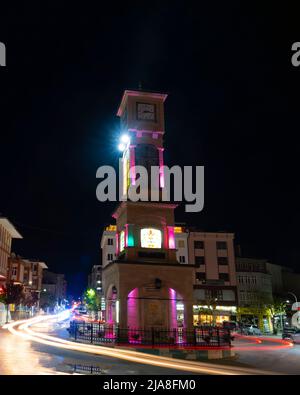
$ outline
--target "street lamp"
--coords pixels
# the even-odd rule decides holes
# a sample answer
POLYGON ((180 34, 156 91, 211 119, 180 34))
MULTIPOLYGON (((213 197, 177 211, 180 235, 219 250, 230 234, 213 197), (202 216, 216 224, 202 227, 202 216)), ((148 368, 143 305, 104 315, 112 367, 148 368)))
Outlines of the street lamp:
POLYGON ((296 304, 298 301, 297 300, 297 296, 292 292, 288 292, 286 293, 292 295, 295 299, 296 304))

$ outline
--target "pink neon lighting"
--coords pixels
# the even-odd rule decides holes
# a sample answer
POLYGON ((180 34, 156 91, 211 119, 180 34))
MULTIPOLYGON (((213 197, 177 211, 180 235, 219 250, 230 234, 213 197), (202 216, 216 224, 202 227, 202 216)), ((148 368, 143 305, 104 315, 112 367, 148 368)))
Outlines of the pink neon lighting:
POLYGON ((174 227, 172 226, 168 226, 168 235, 169 249, 175 249, 175 242, 174 227))
POLYGON ((174 289, 170 288, 169 289, 170 307, 170 328, 173 329, 177 328, 177 318, 176 301, 176 292, 174 289))
POLYGON ((128 295, 127 306, 127 323, 128 327, 132 329, 137 328, 139 327, 138 316, 138 288, 134 288, 128 295))
POLYGON ((125 224, 125 228, 124 243, 124 247, 127 247, 128 245, 128 224, 125 224))
POLYGON ((164 173, 164 165, 163 154, 164 148, 158 148, 159 152, 159 169, 160 187, 163 188, 164 188, 165 184, 164 173))
POLYGON ((116 255, 120 254, 119 253, 119 235, 116 231, 116 255))
POLYGON ((135 169, 135 147, 136 146, 132 145, 130 147, 130 174, 131 184, 134 185, 135 185, 136 176, 135 169))

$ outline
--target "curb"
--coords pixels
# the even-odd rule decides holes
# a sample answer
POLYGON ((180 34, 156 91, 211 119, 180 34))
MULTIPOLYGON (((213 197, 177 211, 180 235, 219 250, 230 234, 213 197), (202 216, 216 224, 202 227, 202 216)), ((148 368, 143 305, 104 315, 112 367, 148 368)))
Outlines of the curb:
MULTIPOLYGON (((141 348, 130 348, 130 350, 143 353, 150 354, 158 356, 167 357, 176 359, 193 360, 204 360, 225 359, 232 358, 236 356, 236 354, 233 349, 219 350, 195 350, 163 349, 155 348, 157 349, 141 348)), ((125 349, 122 347, 114 346, 117 349, 125 349)))

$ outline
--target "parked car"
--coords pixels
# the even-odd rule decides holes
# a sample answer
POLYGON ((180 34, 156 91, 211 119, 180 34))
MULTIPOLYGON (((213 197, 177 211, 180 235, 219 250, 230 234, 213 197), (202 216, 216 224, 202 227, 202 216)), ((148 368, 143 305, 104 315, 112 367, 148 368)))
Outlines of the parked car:
POLYGON ((263 335, 258 327, 258 326, 251 324, 244 324, 242 330, 243 334, 248 335, 263 335))
POLYGON ((237 322, 233 321, 223 321, 223 323, 222 324, 224 329, 230 329, 230 331, 236 332, 238 328, 238 326, 237 322))
POLYGON ((300 329, 294 328, 284 328, 282 335, 282 339, 285 340, 289 340, 296 344, 300 344, 300 329))

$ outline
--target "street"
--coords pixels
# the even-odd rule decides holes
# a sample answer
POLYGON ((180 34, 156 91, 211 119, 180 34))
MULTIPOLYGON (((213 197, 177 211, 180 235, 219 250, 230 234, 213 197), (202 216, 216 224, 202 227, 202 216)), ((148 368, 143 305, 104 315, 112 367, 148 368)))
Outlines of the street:
POLYGON ((129 375, 142 374, 146 375, 165 374, 169 375, 190 374, 224 374, 228 375, 243 374, 266 374, 271 373, 296 374, 300 373, 299 359, 300 355, 300 349, 298 345, 294 346, 277 338, 271 338, 239 337, 234 341, 233 346, 237 356, 231 360, 200 362, 174 359, 144 354, 129 350, 124 350, 70 342, 67 337, 66 328, 69 322, 64 320, 60 322, 54 317, 45 316, 13 323, 0 330, 0 375, 23 374, 96 374, 129 375))

